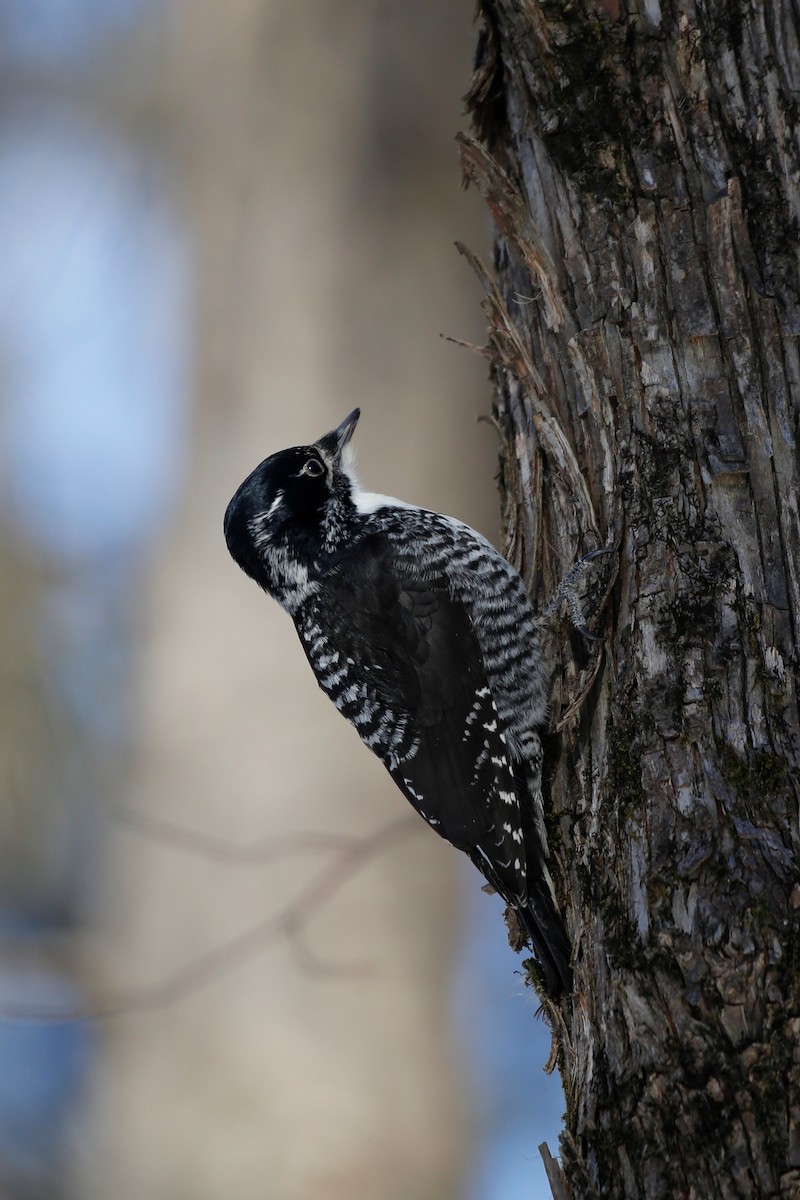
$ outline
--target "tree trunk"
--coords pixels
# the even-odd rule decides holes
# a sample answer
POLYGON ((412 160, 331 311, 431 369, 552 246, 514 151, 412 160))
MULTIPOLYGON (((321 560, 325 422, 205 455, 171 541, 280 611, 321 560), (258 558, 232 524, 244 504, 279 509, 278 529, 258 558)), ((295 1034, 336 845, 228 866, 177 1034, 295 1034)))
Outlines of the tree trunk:
POLYGON ((800 309, 797 254, 800 166, 796 123, 800 68, 797 5, 774 2, 480 0, 482 27, 469 105, 479 141, 461 140, 465 174, 482 189, 498 226, 493 274, 472 258, 485 283, 508 551, 543 598, 579 554, 605 543, 619 545, 618 575, 596 628, 607 638, 600 650, 569 641, 566 622, 556 630, 553 723, 560 736, 551 782, 554 867, 575 948, 576 993, 563 1008, 560 1061, 568 1103, 558 1192, 574 1197, 800 1197, 800 883, 798 879, 798 666, 800 555, 797 447, 800 309))

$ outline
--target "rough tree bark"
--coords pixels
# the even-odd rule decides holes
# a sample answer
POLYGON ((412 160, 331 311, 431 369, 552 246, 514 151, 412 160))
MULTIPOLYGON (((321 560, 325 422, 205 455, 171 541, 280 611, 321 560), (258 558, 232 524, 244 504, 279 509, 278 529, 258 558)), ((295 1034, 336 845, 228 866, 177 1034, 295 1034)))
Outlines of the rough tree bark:
POLYGON ((463 170, 487 198, 497 226, 493 271, 469 256, 485 284, 508 551, 542 597, 579 553, 605 543, 619 544, 619 571, 599 625, 608 640, 594 653, 559 631, 552 721, 560 736, 550 786, 556 873, 575 946, 576 995, 563 1007, 560 1063, 568 1101, 557 1193, 566 1197, 800 1197, 800 883, 798 879, 798 663, 800 564, 798 418, 800 304, 797 233, 800 198, 798 6, 788 0, 480 0, 481 32, 469 105, 478 139, 462 138, 463 170))

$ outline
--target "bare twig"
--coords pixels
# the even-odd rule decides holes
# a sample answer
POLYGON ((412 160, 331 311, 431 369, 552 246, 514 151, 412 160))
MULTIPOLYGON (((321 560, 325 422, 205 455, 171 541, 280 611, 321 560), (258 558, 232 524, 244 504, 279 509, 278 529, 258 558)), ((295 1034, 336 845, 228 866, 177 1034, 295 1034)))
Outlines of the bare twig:
POLYGON ((123 806, 116 806, 110 810, 112 815, 125 825, 139 833, 208 859, 240 865, 261 865, 300 855, 325 853, 343 850, 363 840, 357 835, 312 832, 270 836, 246 844, 234 842, 123 806))
POLYGON ((560 1164, 552 1155, 546 1142, 542 1142, 538 1148, 541 1155, 552 1194, 553 1200, 570 1200, 570 1194, 565 1176, 560 1164))
MULTIPOLYGON (((170 976, 149 987, 135 988, 98 997, 82 1006, 58 1007, 37 1007, 25 1004, 0 1003, 0 1019, 19 1021, 52 1021, 98 1020, 162 1008, 173 1004, 237 966, 263 946, 280 937, 286 937, 294 947, 301 965, 315 973, 341 973, 341 967, 330 967, 310 951, 305 940, 308 924, 317 911, 377 853, 397 843, 424 826, 412 818, 405 817, 380 828, 367 836, 349 840, 350 844, 337 846, 338 852, 334 860, 311 881, 296 899, 279 912, 224 943, 176 969, 170 976)), ((345 973, 352 974, 353 968, 344 968, 345 973)))

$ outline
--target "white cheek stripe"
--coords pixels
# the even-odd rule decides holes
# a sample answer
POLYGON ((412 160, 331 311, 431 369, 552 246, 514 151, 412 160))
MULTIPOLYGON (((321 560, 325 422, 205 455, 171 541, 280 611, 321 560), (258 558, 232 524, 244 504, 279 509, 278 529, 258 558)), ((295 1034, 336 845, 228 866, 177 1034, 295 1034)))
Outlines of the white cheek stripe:
POLYGON ((280 506, 283 500, 284 494, 285 494, 283 489, 279 489, 276 494, 274 499, 267 511, 265 520, 268 521, 280 506))

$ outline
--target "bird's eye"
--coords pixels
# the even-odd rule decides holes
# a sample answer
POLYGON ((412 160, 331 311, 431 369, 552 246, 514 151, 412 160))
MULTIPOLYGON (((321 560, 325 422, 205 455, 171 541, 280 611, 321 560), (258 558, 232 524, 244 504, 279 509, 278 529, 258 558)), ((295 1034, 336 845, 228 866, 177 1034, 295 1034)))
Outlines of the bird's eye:
POLYGON ((307 460, 302 469, 302 473, 313 478, 319 477, 323 475, 325 469, 322 463, 317 458, 312 458, 307 460))

